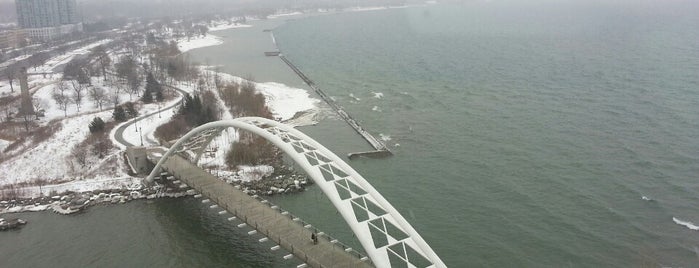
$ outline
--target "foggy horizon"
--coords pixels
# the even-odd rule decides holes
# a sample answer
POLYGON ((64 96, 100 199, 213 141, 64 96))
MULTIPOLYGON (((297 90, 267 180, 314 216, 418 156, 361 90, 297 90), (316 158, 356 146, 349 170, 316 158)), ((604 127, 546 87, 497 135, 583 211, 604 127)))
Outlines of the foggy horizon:
MULTIPOLYGON (((259 12, 272 13, 277 10, 290 9, 298 10, 320 8, 344 8, 358 6, 399 5, 420 2, 412 0, 299 0, 292 1, 276 0, 265 1, 261 0, 148 0, 144 1, 136 0, 113 0, 109 1, 91 0, 78 0, 79 9, 84 21, 96 21, 101 19, 118 17, 123 18, 154 18, 188 16, 219 14, 242 15, 259 12)), ((16 21, 14 0, 0 0, 0 23, 12 23, 16 21)))

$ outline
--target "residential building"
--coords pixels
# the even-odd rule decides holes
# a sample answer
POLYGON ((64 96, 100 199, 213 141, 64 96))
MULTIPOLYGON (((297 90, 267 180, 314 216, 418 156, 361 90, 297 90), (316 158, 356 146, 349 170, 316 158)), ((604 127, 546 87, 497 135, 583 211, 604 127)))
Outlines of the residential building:
POLYGON ((24 29, 27 36, 34 41, 46 41, 77 31, 82 31, 82 25, 78 16, 76 0, 15 0, 18 20, 18 26, 24 29))
POLYGON ((20 42, 26 38, 23 30, 21 29, 12 29, 8 30, 0 30, 0 49, 13 48, 15 48, 19 46, 20 42))

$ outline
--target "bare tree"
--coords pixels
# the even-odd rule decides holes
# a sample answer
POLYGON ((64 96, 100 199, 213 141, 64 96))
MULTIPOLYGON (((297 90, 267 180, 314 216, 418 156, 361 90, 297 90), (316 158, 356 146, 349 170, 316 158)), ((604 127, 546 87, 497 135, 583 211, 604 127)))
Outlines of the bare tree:
POLYGON ((8 80, 11 90, 11 92, 14 92, 13 81, 15 78, 17 70, 17 66, 13 64, 13 65, 8 66, 5 70, 5 76, 8 80))
POLYGON ((117 82, 118 83, 114 83, 109 87, 113 90, 109 96, 110 100, 115 108, 117 107, 120 102, 120 94, 123 90, 122 91, 122 86, 121 84, 117 82))
POLYGON ((64 116, 68 117, 67 116, 67 110, 71 102, 71 100, 69 97, 57 92, 55 92, 52 96, 52 97, 60 109, 64 111, 64 116))
POLYGON ((83 97, 83 93, 85 88, 83 84, 80 83, 75 80, 71 80, 71 83, 73 91, 73 100, 76 105, 78 113, 80 109, 83 97))
POLYGON ((120 58, 120 60, 115 65, 117 75, 122 78, 127 79, 129 75, 136 71, 137 65, 137 64, 133 58, 134 57, 128 56, 124 56, 120 58))
POLYGON ((32 100, 32 104, 34 108, 35 113, 35 119, 39 119, 40 116, 44 116, 45 108, 48 107, 48 106, 45 100, 37 97, 33 97, 32 100))
POLYGON ((216 66, 213 73, 214 84, 216 88, 218 88, 222 87, 223 82, 219 74, 221 72, 221 68, 218 66, 216 66))
POLYGON ((34 69, 35 72, 37 68, 37 67, 43 64, 51 57, 49 53, 47 52, 39 52, 35 54, 34 54, 27 59, 27 61, 34 69))
POLYGON ((140 92, 139 89, 141 83, 140 78, 137 72, 133 70, 127 77, 127 81, 130 89, 129 93, 130 95, 130 99, 132 99, 132 94, 136 94, 138 97, 140 92))
POLYGON ((87 151, 83 148, 76 146, 71 151, 71 155, 76 161, 80 166, 84 167, 87 163, 87 155, 88 157, 87 151))
POLYGON ((103 108, 103 104, 108 100, 108 97, 104 89, 100 87, 95 86, 91 88, 90 89, 89 94, 90 98, 94 101, 95 105, 102 111, 103 108))
POLYGON ((57 83, 55 88, 58 93, 59 93, 63 96, 65 96, 65 91, 69 90, 68 89, 68 87, 65 81, 62 80, 57 83))
POLYGON ((206 90, 206 83, 204 79, 205 78, 200 77, 198 80, 197 87, 197 93, 202 92, 206 90))
POLYGON ((10 122, 12 119, 12 114, 13 114, 10 107, 6 106, 4 106, 1 108, 4 115, 4 118, 3 118, 6 122, 10 122))
POLYGON ((108 55, 105 48, 104 47, 100 45, 93 49, 92 54, 96 57, 99 64, 105 81, 107 80, 107 75, 106 71, 107 67, 111 64, 111 60, 108 55))

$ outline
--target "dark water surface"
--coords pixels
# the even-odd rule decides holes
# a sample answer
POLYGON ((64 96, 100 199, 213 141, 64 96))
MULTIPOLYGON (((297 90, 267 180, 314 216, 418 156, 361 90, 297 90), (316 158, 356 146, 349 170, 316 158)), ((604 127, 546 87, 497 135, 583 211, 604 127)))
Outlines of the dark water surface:
MULTIPOLYGON (((480 3, 324 16, 290 22, 274 32, 283 52, 370 130, 390 135, 396 156, 390 159, 353 164, 391 201, 399 207, 447 263, 454 267, 484 266, 507 267, 558 267, 699 266, 697 251, 699 232, 674 223, 673 218, 698 223, 699 117, 699 4, 672 2, 641 5, 553 3, 549 4, 480 3), (374 98, 374 93, 383 93, 383 98, 374 98), (655 201, 643 201, 642 195, 655 201)), ((320 131, 314 137, 324 137, 320 131)))

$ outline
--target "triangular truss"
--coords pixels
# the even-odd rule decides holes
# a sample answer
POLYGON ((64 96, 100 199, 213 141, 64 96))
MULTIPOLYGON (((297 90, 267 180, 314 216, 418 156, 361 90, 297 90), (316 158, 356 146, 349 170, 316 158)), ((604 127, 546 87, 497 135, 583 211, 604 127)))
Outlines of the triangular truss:
POLYGON ((280 148, 304 169, 330 200, 350 226, 374 264, 379 267, 445 267, 445 265, 420 236, 410 225, 368 182, 341 159, 317 142, 294 128, 268 119, 248 117, 205 124, 191 131, 176 143, 160 160, 149 179, 159 171, 159 167, 172 153, 182 153, 189 154, 192 161, 197 161, 202 152, 214 138, 227 128, 242 129, 261 136, 280 148))

